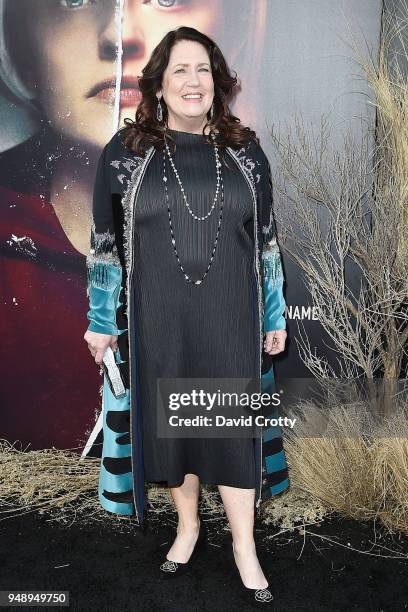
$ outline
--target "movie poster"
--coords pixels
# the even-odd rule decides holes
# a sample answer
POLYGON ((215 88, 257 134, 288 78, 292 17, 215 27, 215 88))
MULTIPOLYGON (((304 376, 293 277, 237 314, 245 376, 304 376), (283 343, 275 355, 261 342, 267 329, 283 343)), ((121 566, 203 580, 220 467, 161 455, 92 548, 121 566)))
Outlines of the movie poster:
MULTIPOLYGON (((1 246, 0 261, 2 300, 1 325, 1 436, 10 441, 19 440, 31 449, 53 447, 82 449, 98 441, 101 400, 99 393, 102 379, 82 337, 87 327, 86 258, 89 246, 93 184, 97 160, 103 147, 127 117, 133 118, 140 99, 137 80, 152 51, 166 32, 181 25, 191 25, 213 38, 219 45, 239 79, 239 88, 231 106, 234 114, 257 131, 265 151, 270 152, 267 127, 289 117, 296 109, 312 116, 353 88, 351 67, 343 57, 341 34, 347 30, 347 21, 341 22, 334 3, 264 0, 0 0, 0 166, 1 246)), ((347 15, 363 27, 367 37, 378 44, 381 1, 341 3, 347 15)), ((287 288, 287 304, 291 308, 308 304, 300 276, 290 262, 284 262, 291 280, 287 288)), ((293 351, 280 359, 285 376, 298 375, 300 361, 293 341, 293 351)), ((338 111, 351 117, 360 103, 350 95, 338 111)), ((318 336, 318 327, 309 307, 309 332, 318 336)), ((296 325, 289 326, 289 335, 296 335, 296 325)))

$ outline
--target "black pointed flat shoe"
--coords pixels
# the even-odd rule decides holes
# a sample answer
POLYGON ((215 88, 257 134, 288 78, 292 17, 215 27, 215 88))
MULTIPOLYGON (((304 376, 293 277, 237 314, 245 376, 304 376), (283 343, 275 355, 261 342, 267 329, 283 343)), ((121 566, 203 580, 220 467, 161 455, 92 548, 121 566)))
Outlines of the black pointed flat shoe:
POLYGON ((232 551, 232 562, 235 569, 235 577, 239 583, 240 587, 240 594, 242 599, 252 607, 258 609, 271 610, 274 602, 274 597, 269 588, 269 585, 264 588, 253 589, 245 586, 242 581, 239 570, 235 562, 234 554, 232 551))
POLYGON ((188 572, 191 568, 197 556, 197 553, 205 546, 207 531, 205 524, 200 518, 200 524, 199 531, 195 546, 191 555, 188 561, 184 563, 174 561, 166 559, 160 566, 160 571, 164 578, 169 579, 178 577, 188 572))

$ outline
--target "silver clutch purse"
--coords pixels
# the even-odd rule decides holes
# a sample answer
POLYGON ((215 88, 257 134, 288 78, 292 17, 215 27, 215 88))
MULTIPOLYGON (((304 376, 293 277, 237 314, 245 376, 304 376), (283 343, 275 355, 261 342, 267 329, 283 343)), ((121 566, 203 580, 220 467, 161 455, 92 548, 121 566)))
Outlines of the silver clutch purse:
POLYGON ((120 398, 126 394, 126 389, 123 381, 121 372, 116 361, 115 354, 110 346, 105 351, 103 359, 102 364, 103 369, 108 381, 111 390, 115 398, 120 398))

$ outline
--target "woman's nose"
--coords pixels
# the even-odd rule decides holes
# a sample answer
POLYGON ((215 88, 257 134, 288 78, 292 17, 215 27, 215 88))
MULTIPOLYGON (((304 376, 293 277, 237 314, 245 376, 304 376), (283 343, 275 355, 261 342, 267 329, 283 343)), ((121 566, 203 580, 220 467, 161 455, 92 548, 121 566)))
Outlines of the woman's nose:
POLYGON ((199 74, 195 72, 193 72, 187 75, 187 79, 188 77, 187 84, 190 86, 199 86, 201 82, 199 76, 199 74))
POLYGON ((126 0, 124 3, 121 33, 122 31, 122 46, 123 52, 122 61, 125 62, 134 59, 141 59, 146 53, 145 33, 143 24, 144 24, 141 12, 141 7, 139 2, 133 2, 126 0))
POLYGON ((104 13, 104 22, 100 30, 99 45, 99 55, 101 59, 113 61, 117 60, 117 56, 120 40, 122 47, 122 62, 143 58, 146 52, 145 45, 145 38, 143 30, 143 20, 141 19, 139 1, 137 4, 126 0, 123 9, 121 24, 118 23, 117 15, 114 10, 104 13))
POLYGON ((112 62, 116 61, 119 38, 119 34, 115 16, 115 9, 103 13, 103 21, 99 27, 98 49, 99 59, 106 60, 112 62))
POLYGON ((124 34, 122 40, 122 47, 123 53, 122 58, 122 62, 130 61, 130 60, 142 58, 145 54, 145 43, 141 35, 139 35, 136 33, 131 33, 129 34, 124 34))

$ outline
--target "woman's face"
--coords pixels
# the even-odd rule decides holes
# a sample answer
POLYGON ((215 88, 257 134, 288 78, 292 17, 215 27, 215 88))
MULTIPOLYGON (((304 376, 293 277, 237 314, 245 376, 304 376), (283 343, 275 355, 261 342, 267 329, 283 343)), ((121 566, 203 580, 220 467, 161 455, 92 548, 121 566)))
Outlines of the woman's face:
POLYGON ((173 46, 170 55, 168 65, 163 74, 161 91, 157 92, 157 97, 163 96, 168 108, 169 116, 168 123, 170 128, 185 130, 186 128, 199 129, 206 120, 206 116, 212 104, 214 95, 214 84, 209 56, 205 47, 199 43, 193 41, 183 40, 173 46))
MULTIPOLYGON (((24 4, 28 22, 27 32, 28 38, 24 58, 24 78, 35 91, 46 119, 55 130, 76 143, 83 143, 100 148, 118 127, 114 122, 115 82, 117 67, 117 51, 119 35, 116 0, 25 0, 24 4)), ((125 117, 133 118, 140 99, 136 77, 140 75, 154 48, 168 31, 183 25, 190 25, 215 38, 220 24, 221 0, 125 0, 122 28, 122 78, 119 102, 119 126, 125 117)))

